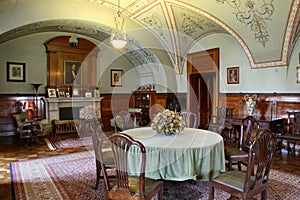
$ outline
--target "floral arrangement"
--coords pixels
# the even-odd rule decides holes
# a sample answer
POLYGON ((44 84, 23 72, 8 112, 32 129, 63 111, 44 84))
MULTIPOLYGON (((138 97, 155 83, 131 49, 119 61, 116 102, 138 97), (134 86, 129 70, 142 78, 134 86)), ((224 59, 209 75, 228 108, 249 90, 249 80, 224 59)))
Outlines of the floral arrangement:
POLYGON ((84 107, 80 109, 79 114, 79 118, 82 119, 87 119, 98 118, 99 115, 100 117, 99 113, 100 115, 100 110, 92 106, 84 106, 84 107))
POLYGON ((250 97, 248 94, 244 96, 244 97, 246 104, 246 108, 249 115, 252 116, 256 106, 257 95, 255 94, 254 94, 250 97))
POLYGON ((171 135, 182 132, 183 130, 185 125, 182 117, 179 112, 172 111, 168 109, 166 109, 161 112, 158 113, 154 118, 151 125, 152 129, 156 131, 161 134, 167 135, 171 135))

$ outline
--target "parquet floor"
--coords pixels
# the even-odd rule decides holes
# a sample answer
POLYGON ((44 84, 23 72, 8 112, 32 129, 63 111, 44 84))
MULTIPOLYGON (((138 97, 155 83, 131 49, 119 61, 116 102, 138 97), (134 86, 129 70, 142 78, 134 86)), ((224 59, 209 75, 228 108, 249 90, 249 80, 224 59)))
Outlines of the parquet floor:
MULTIPOLYGON (((25 146, 19 142, 19 138, 13 137, 0 137, 0 200, 11 200, 11 196, 10 175, 9 163, 24 160, 34 159, 43 157, 59 155, 77 152, 87 150, 83 147, 73 148, 51 151, 44 142, 40 143, 34 143, 30 146, 25 146)), ((277 153, 273 162, 272 168, 277 169, 295 174, 300 175, 300 158, 298 150, 295 154, 288 154, 286 150, 282 150, 281 154, 277 153)))

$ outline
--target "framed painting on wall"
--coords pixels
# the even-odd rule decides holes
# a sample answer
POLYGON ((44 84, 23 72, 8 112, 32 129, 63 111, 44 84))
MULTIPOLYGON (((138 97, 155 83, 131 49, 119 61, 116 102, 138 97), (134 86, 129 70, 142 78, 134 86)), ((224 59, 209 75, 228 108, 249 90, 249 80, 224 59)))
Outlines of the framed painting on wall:
POLYGON ((67 61, 67 59, 64 63, 64 84, 66 85, 81 84, 81 72, 80 68, 81 66, 81 62, 77 61, 67 61))
POLYGON ((119 70, 113 69, 111 71, 111 86, 114 87, 122 87, 122 82, 123 70, 119 70))
POLYGON ((25 67, 25 63, 9 62, 7 62, 7 81, 20 82, 25 82, 26 72, 25 67))
POLYGON ((227 84, 238 84, 239 82, 239 67, 231 67, 227 68, 227 84))

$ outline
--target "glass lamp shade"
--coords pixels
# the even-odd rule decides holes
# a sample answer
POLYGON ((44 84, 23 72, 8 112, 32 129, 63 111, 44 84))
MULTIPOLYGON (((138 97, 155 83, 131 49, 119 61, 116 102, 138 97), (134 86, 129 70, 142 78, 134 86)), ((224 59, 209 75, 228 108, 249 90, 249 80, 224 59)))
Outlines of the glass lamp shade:
POLYGON ((120 13, 119 12, 117 17, 115 17, 113 29, 111 34, 111 38, 110 40, 114 48, 119 49, 124 48, 127 43, 126 36, 124 32, 124 18, 120 17, 120 13))
POLYGON ((119 49, 121 49, 125 47, 127 43, 127 41, 125 40, 118 39, 120 40, 116 39, 113 39, 115 40, 111 40, 111 42, 114 47, 114 48, 119 49))

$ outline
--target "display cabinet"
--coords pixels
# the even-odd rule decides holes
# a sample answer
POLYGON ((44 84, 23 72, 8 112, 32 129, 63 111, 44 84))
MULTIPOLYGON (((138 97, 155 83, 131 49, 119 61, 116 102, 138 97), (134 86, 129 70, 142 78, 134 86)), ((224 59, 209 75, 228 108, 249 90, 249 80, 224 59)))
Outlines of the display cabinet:
POLYGON ((139 126, 150 126, 151 120, 152 119, 154 114, 155 114, 155 110, 154 107, 152 107, 155 103, 156 96, 156 92, 154 91, 134 91, 132 94, 130 101, 130 107, 134 108, 138 108, 142 110, 141 111, 140 115, 137 116, 137 122, 139 126))

